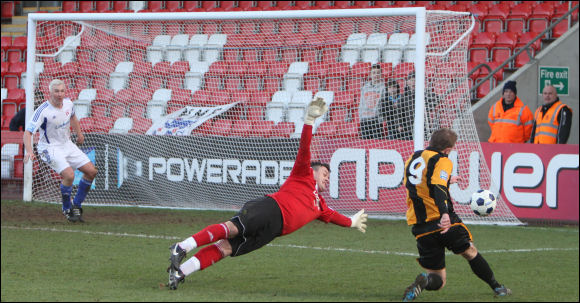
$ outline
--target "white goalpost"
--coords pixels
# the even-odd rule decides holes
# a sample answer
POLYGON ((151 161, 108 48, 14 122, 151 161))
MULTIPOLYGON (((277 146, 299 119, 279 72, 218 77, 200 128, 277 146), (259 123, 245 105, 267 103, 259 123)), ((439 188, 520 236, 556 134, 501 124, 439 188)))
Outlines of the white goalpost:
MULTIPOLYGON (((305 108, 312 97, 323 97, 331 110, 315 123, 311 151, 314 159, 331 165, 331 187, 323 195, 331 207, 347 214, 364 207, 373 217, 403 219, 406 209, 403 173, 405 160, 416 150, 424 149, 433 131, 441 127, 449 127, 458 133, 457 149, 448 156, 454 163, 454 173, 464 178, 450 188, 456 211, 465 221, 495 224, 521 224, 501 198, 493 215, 483 218, 472 213, 468 204, 471 194, 482 187, 498 194, 483 156, 471 110, 467 73, 467 56, 469 35, 474 26, 474 18, 467 13, 432 11, 414 8, 290 11, 183 13, 29 14, 26 88, 27 118, 43 100, 35 100, 35 94, 42 91, 48 99, 48 83, 56 77, 64 81, 85 135, 85 143, 79 146, 100 170, 86 199, 86 204, 170 207, 201 209, 236 210, 249 199, 276 191, 289 175, 297 152, 305 108)), ((23 200, 60 202, 59 176, 40 161, 25 165, 23 200)))

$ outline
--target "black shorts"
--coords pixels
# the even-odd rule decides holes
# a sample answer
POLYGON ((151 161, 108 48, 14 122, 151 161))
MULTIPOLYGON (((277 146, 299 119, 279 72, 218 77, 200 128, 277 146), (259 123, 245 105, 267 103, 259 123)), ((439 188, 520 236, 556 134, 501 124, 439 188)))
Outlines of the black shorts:
POLYGON ((232 248, 232 257, 243 255, 260 248, 282 234, 283 222, 281 211, 276 201, 272 198, 268 196, 264 196, 247 202, 231 220, 235 224, 239 231, 236 237, 228 240, 232 248))
POLYGON ((472 241, 472 237, 466 226, 462 223, 455 223, 445 234, 441 234, 439 231, 430 233, 423 235, 419 235, 417 239, 417 246, 420 257, 416 259, 423 268, 434 270, 439 270, 445 268, 445 248, 451 250, 454 254, 458 254, 462 253, 470 247, 472 241))

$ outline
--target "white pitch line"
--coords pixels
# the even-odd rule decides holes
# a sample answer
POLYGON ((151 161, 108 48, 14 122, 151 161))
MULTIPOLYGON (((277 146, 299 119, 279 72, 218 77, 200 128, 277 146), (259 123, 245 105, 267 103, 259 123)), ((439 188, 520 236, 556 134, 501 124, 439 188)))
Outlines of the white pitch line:
MULTIPOLYGON (((2 226, 2 229, 23 230, 45 231, 52 232, 63 232, 110 236, 143 238, 171 240, 182 240, 184 237, 167 236, 157 235, 137 234, 105 232, 59 229, 55 228, 37 227, 2 226)), ((324 251, 343 252, 389 255, 408 256, 418 257, 417 253, 387 251, 375 250, 361 250, 346 248, 324 247, 316 247, 288 244, 284 245, 280 244, 269 244, 266 246, 285 248, 292 248, 318 250, 324 251)), ((555 251, 578 251, 580 248, 534 248, 530 249, 509 249, 487 250, 481 250, 480 253, 515 253, 532 252, 555 251)), ((447 251, 446 255, 452 255, 453 253, 447 251)))

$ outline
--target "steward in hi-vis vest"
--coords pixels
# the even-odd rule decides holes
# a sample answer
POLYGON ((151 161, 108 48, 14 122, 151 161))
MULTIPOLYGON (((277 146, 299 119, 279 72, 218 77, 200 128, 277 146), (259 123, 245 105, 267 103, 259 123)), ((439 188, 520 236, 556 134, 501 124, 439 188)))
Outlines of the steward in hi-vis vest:
POLYGON ((572 120, 572 111, 568 106, 560 101, 557 95, 556 90, 553 86, 545 86, 543 93, 544 104, 535 111, 534 118, 534 122, 532 134, 530 142, 542 144, 566 144, 569 137, 572 120))

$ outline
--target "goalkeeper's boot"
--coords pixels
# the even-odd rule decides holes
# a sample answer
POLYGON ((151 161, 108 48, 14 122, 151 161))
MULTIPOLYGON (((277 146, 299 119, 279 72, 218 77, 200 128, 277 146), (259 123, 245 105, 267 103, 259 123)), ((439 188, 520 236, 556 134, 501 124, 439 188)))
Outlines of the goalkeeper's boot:
POLYGON ((72 209, 66 209, 68 210, 63 210, 63 214, 68 221, 71 222, 75 223, 77 222, 77 218, 74 215, 72 209))
POLYGON ((495 296, 498 297, 508 296, 512 294, 511 290, 503 285, 501 285, 501 286, 494 289, 495 296))
POLYGON ((428 282, 428 275, 425 273, 421 273, 421 274, 417 276, 415 280, 410 286, 406 288, 403 299, 404 302, 412 301, 419 296, 423 289, 427 286, 428 282))
POLYGON ((173 268, 169 268, 169 280, 168 285, 169 289, 174 290, 176 290, 179 283, 183 283, 185 279, 185 276, 182 271, 178 268, 175 271, 173 268))
POLYGON ((182 261, 186 256, 186 251, 180 247, 178 243, 174 243, 170 248, 170 256, 169 261, 171 262, 170 266, 168 270, 172 269, 176 271, 177 270, 178 270, 182 261))
POLYGON ((79 222, 84 222, 83 217, 82 219, 82 215, 83 211, 82 208, 77 206, 73 206, 72 211, 73 216, 77 219, 75 220, 79 222))

